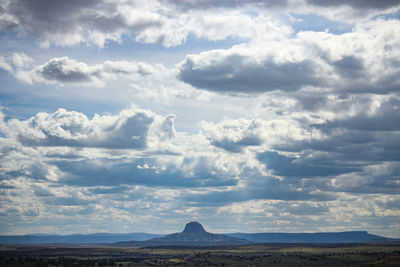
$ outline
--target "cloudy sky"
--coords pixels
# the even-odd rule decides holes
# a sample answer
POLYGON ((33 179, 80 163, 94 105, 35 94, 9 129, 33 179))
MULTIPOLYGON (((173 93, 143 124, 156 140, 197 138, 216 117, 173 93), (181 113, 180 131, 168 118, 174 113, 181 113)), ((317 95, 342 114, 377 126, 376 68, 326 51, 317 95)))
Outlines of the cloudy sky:
POLYGON ((108 0, 68 1, 56 0, 0 0, 0 234, 126 232, 168 233, 182 230, 187 221, 198 220, 211 232, 302 232, 366 230, 374 234, 400 238, 400 0, 288 0, 284 1, 266 0, 180 0, 108 0))

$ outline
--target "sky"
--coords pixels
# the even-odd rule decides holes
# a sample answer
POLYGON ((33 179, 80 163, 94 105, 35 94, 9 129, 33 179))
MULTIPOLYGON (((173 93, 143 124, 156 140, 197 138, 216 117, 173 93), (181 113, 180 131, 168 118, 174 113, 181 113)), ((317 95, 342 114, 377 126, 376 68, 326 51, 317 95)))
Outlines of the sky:
POLYGON ((326 232, 366 230, 371 233, 391 237, 400 237, 400 1, 396 0, 286 0, 282 1, 262 0, 179 0, 87 0, 0 0, 0 235, 41 233, 59 234, 108 232, 117 233, 139 232, 166 233, 181 231, 187 222, 199 220, 209 232, 326 232))

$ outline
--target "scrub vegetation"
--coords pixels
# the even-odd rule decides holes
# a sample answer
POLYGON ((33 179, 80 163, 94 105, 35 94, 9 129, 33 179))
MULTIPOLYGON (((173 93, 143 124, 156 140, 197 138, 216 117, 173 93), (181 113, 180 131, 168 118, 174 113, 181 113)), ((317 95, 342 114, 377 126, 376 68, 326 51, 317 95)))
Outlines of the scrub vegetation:
POLYGON ((270 244, 239 246, 209 247, 166 247, 126 248, 83 246, 41 245, 6 245, 0 246, 0 266, 122 266, 234 266, 400 266, 400 242, 388 243, 348 244, 313 245, 309 244, 270 244))

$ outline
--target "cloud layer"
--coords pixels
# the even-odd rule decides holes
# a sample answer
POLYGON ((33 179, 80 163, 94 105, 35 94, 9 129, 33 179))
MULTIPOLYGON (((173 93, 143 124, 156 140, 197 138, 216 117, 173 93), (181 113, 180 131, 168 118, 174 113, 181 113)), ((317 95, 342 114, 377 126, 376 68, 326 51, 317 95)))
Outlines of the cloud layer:
POLYGON ((123 36, 133 35, 136 40, 147 43, 161 43, 166 46, 174 46, 182 44, 191 33, 199 37, 214 40, 221 40, 229 36, 242 38, 255 37, 250 33, 259 28, 265 28, 265 20, 261 19, 258 22, 245 12, 241 14, 235 11, 242 9, 250 10, 261 16, 274 17, 277 12, 289 15, 293 13, 304 14, 318 14, 336 20, 344 20, 364 19, 383 13, 391 13, 399 9, 399 1, 362 1, 336 1, 330 4, 323 1, 278 1, 247 1, 243 3, 239 1, 180 1, 178 5, 173 1, 154 0, 148 1, 137 1, 133 3, 122 1, 93 1, 61 3, 60 1, 30 1, 20 0, 16 1, 2 0, 2 7, 0 15, 0 27, 5 30, 14 30, 20 33, 30 35, 38 39, 44 47, 54 44, 62 46, 69 46, 84 43, 94 44, 103 47, 107 41, 115 41, 120 42, 123 36), (231 15, 224 18, 219 10, 231 15), (215 11, 217 19, 213 18, 215 11))
MULTIPOLYGON (((91 216, 110 209, 118 213, 119 219, 125 211, 135 213, 140 212, 131 205, 146 205, 146 214, 150 214, 148 208, 163 201, 165 205, 158 208, 168 213, 165 220, 174 215, 168 210, 176 209, 183 214, 187 208, 187 216, 192 216, 195 209, 198 217, 208 209, 229 216, 240 212, 245 213, 259 223, 257 216, 276 216, 285 222, 299 217, 304 224, 315 223, 333 212, 339 212, 351 196, 361 199, 370 199, 378 205, 374 215, 379 217, 385 203, 396 200, 399 188, 397 174, 400 167, 398 160, 399 153, 397 128, 372 128, 346 127, 345 121, 357 118, 359 114, 339 121, 337 125, 329 121, 319 123, 302 121, 290 116, 273 120, 225 120, 218 123, 202 122, 200 133, 192 136, 176 131, 174 125, 175 115, 161 116, 147 110, 132 107, 114 115, 95 115, 91 120, 81 113, 61 109, 51 114, 40 113, 26 120, 12 119, 2 123, 2 163, 0 170, 4 178, 1 183, 3 192, 22 192, 22 184, 40 202, 36 204, 47 210, 55 205, 67 217, 69 212, 83 216, 91 216), (265 211, 260 204, 271 200, 273 211, 265 211), (290 205, 283 205, 281 201, 289 201, 290 205), (277 215, 277 210, 287 210, 277 215), (72 191, 79 188, 78 193, 72 191)), ((381 102, 381 107, 370 114, 368 119, 380 117, 387 109, 387 103, 398 106, 398 99, 390 98, 381 102)), ((36 216, 41 214, 19 203, 22 212, 36 216)), ((396 208, 388 208, 386 212, 396 214, 396 208)), ((360 205, 351 207, 357 212, 364 207, 360 205)), ((7 197, 9 205, 16 201, 7 197)), ((361 220, 362 215, 352 216, 361 220)), ((9 215, 6 205, 4 212, 9 215)))
MULTIPOLYGON (((107 61, 101 64, 94 65, 90 66, 83 62, 79 62, 73 59, 69 59, 68 57, 63 57, 61 58, 52 58, 47 63, 38 66, 28 71, 25 67, 20 71, 17 65, 16 77, 22 81, 32 84, 34 82, 68 84, 90 86, 104 86, 106 81, 110 79, 114 79, 118 77, 127 77, 133 79, 139 77, 143 77, 163 71, 163 67, 159 65, 155 67, 145 63, 132 61, 107 61)), ((12 72, 12 69, 7 69, 7 66, 5 69, 12 72)))
POLYGON ((195 87, 212 91, 251 94, 279 90, 288 92, 310 87, 321 87, 327 90, 344 92, 359 93, 371 92, 384 94, 397 91, 400 83, 397 59, 399 55, 400 39, 400 25, 397 20, 381 21, 380 20, 360 25, 351 32, 339 35, 317 32, 300 32, 295 37, 267 43, 269 48, 265 49, 265 42, 259 42, 243 45, 239 45, 227 50, 208 51, 197 55, 189 55, 178 67, 179 71, 178 78, 195 87), (394 37, 390 41, 385 39, 388 35, 394 37))
POLYGON ((311 0, 267 1, 263 0, 239 1, 184 0, 118 1, 52 1, 0 0, 0 106, 0 233, 9 234, 37 233, 120 232, 148 231, 168 233, 179 230, 186 221, 199 220, 215 232, 289 232, 367 230, 371 233, 399 237, 400 107, 400 29, 398 1, 323 1, 311 0))

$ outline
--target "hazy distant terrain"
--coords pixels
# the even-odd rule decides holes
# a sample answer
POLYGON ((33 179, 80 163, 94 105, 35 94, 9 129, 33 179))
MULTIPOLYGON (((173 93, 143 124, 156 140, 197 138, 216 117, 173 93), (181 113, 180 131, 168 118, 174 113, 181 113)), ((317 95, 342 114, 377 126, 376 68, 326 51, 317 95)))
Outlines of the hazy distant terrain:
POLYGON ((167 235, 144 233, 137 233, 117 234, 107 233, 64 235, 47 235, 43 234, 15 236, 0 236, 0 244, 111 244, 114 246, 128 247, 135 246, 139 247, 152 246, 201 246, 224 245, 238 245, 249 244, 254 242, 261 243, 352 243, 400 241, 399 239, 388 238, 370 234, 365 231, 332 232, 320 233, 247 233, 217 234, 210 233, 204 230, 203 226, 197 222, 191 222, 186 225, 184 230, 180 233, 175 233, 167 235))
POLYGON ((53 243, 74 244, 88 244, 111 243, 123 241, 128 241, 132 240, 141 241, 163 236, 158 234, 140 233, 128 233, 124 234, 112 233, 97 233, 95 234, 85 234, 63 235, 49 235, 39 234, 35 235, 5 236, 0 236, 0 244, 49 244, 53 243))
POLYGON ((228 234, 231 236, 246 239, 250 241, 265 243, 353 243, 374 242, 378 242, 399 241, 399 239, 394 239, 370 234, 365 231, 350 231, 346 232, 336 232, 314 233, 256 233, 250 234, 246 233, 242 233, 228 234))

